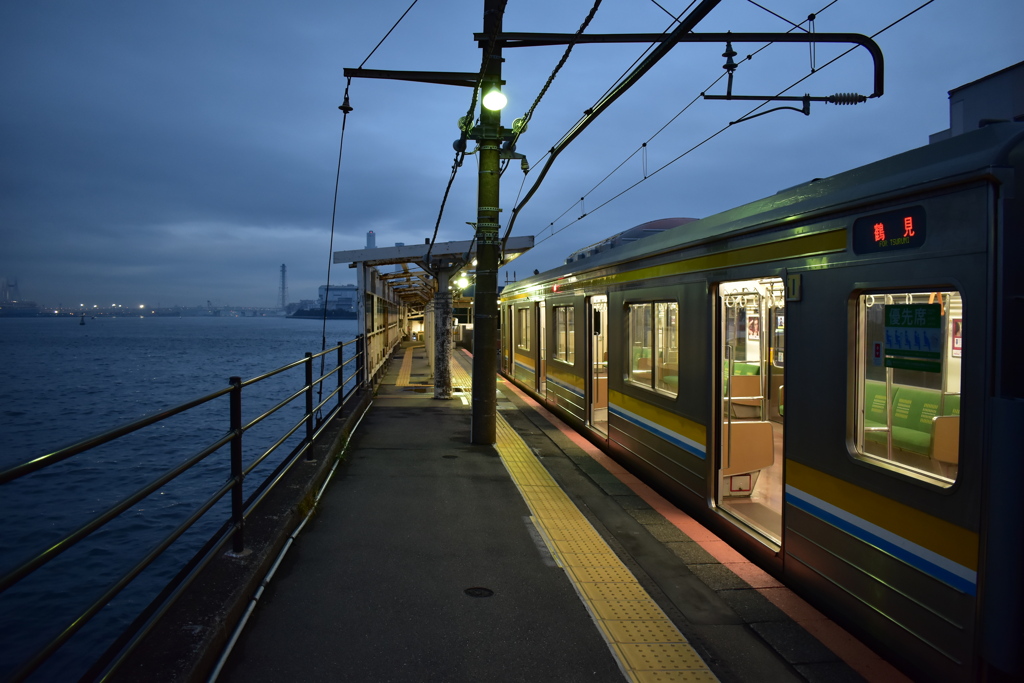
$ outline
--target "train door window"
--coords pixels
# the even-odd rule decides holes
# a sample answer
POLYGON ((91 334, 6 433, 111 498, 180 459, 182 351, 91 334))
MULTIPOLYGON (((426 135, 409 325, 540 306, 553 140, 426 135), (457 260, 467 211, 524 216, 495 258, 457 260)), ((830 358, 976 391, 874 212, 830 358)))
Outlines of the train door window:
POLYGON ((555 351, 554 358, 569 364, 574 364, 574 343, 575 333, 574 306, 554 306, 555 320, 555 351))
POLYGON ((517 309, 517 348, 522 351, 530 351, 531 347, 531 335, 532 331, 531 318, 532 309, 527 307, 517 309))
POLYGON ((964 310, 961 294, 954 290, 910 291, 860 294, 855 300, 857 325, 853 423, 853 440, 858 459, 943 487, 950 487, 957 478, 960 447, 959 431, 961 363, 964 310))
POLYGON ((504 364, 504 370, 508 373, 512 372, 511 352, 512 344, 512 329, 511 318, 513 310, 511 306, 507 306, 502 309, 502 333, 501 337, 502 341, 502 356, 504 364))
POLYGON ((538 336, 539 350, 539 371, 537 374, 537 390, 540 395, 544 397, 546 390, 546 364, 547 356, 546 319, 546 309, 545 302, 541 301, 538 305, 538 328, 539 332, 538 336))
POLYGON ((653 303, 629 304, 628 309, 629 351, 628 380, 635 384, 675 396, 678 391, 678 362, 679 358, 678 339, 678 304, 674 302, 658 302, 653 303))
POLYGON ((628 378, 631 382, 645 386, 651 387, 652 368, 651 359, 653 343, 652 308, 651 303, 629 305, 628 310, 629 348, 630 357, 629 362, 628 378))
POLYGON ((721 382, 717 394, 720 398, 720 429, 717 448, 716 503, 740 526, 776 544, 781 544, 784 437, 784 390, 785 300, 782 279, 772 278, 720 283, 718 302, 720 345, 719 357, 721 382))
POLYGON ((678 303, 659 303, 655 305, 656 331, 656 342, 655 353, 656 363, 655 386, 660 391, 676 395, 678 390, 679 359, 678 336, 678 303))
POLYGON ((604 435, 608 434, 608 364, 607 317, 608 307, 606 295, 592 296, 588 301, 590 336, 589 352, 590 382, 589 414, 590 424, 594 429, 604 435))

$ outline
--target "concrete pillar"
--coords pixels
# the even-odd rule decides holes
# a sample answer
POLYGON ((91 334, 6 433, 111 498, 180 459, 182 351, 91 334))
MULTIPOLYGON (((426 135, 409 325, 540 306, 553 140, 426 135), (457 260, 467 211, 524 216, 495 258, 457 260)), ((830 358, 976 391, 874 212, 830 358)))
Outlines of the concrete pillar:
POLYGON ((434 343, 435 364, 434 369, 434 399, 452 399, 451 359, 452 337, 452 316, 453 312, 452 295, 449 286, 449 282, 452 271, 448 268, 437 268, 437 278, 438 286, 434 301, 434 322, 435 326, 434 343))

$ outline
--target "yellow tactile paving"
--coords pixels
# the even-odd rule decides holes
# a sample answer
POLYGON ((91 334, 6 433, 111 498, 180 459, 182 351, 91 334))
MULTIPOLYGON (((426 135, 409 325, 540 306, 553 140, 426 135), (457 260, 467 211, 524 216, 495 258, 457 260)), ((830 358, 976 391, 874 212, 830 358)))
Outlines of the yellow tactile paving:
POLYGON ((400 368, 397 380, 397 386, 409 386, 413 359, 413 347, 405 348, 405 353, 403 359, 401 368, 400 368))
POLYGON ((704 668, 704 663, 692 648, 686 643, 646 643, 642 644, 617 644, 613 646, 628 660, 632 668, 639 670, 679 670, 700 669, 704 668))
POLYGON ((676 629, 657 622, 645 621, 606 621, 604 625, 613 643, 668 643, 681 642, 682 635, 676 629))
POLYGON ((624 567, 618 566, 605 567, 601 566, 572 566, 568 569, 574 576, 575 580, 579 582, 615 582, 630 581, 633 577, 624 567))
MULTIPOLYGON (((628 679, 636 683, 652 683, 685 681, 689 683, 718 680, 696 652, 557 484, 532 452, 499 413, 496 419, 496 447, 512 477, 532 512, 532 518, 557 562, 567 573, 628 679)), ((469 389, 469 378, 453 360, 453 384, 461 372, 469 389)))
POLYGON ((711 683, 719 680, 708 670, 663 670, 659 671, 652 670, 648 671, 636 671, 634 677, 637 683, 675 683, 679 682, 694 683, 711 683))

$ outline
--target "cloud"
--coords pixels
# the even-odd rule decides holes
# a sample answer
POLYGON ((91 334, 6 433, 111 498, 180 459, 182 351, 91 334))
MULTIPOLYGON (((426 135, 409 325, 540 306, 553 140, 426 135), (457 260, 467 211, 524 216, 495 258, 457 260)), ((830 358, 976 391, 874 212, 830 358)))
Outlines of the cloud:
MULTIPOLYGON (((293 298, 312 298, 325 279, 333 214, 336 250, 361 248, 368 230, 376 230, 378 244, 417 243, 433 234, 454 155, 451 144, 471 99, 469 89, 389 80, 353 80, 336 210, 332 204, 342 122, 343 68, 359 66, 408 5, 398 0, 369 3, 180 0, 171 4, 56 1, 0 4, 0 80, 6 105, 0 108, 0 276, 18 277, 23 294, 50 304, 74 297, 156 296, 164 304, 223 299, 237 305, 267 305, 276 300, 278 268, 287 262, 293 298)), ((750 108, 744 104, 694 100, 722 74, 722 45, 680 45, 604 113, 564 152, 516 225, 516 235, 561 233, 515 263, 516 270, 551 267, 577 247, 644 221, 667 216, 705 216, 817 176, 832 174, 914 147, 945 126, 945 91, 1023 59, 1014 29, 1024 18, 1021 3, 998 0, 958 14, 934 4, 879 37, 889 70, 885 98, 857 107, 814 106, 811 117, 785 111, 734 126, 663 170, 658 170, 750 108), (950 50, 952 40, 985 49, 950 50)), ((641 55, 645 45, 579 45, 538 105, 518 148, 536 168, 546 153, 641 55)), ((442 7, 418 4, 365 65, 375 69, 475 71, 482 55, 470 36, 480 29, 480 0, 453 0, 442 7)), ((506 126, 530 109, 562 53, 561 47, 505 49, 506 126)), ((775 46, 746 61, 736 74, 736 92, 774 92, 809 72, 809 52, 804 46, 775 46)), ((914 0, 838 3, 818 15, 817 30, 875 32, 919 4, 914 0)), ((591 4, 527 1, 508 4, 505 30, 574 32, 591 4)), ((438 239, 467 239, 476 215, 477 157, 468 155, 448 198, 438 239)), ((657 32, 669 25, 669 17, 653 3, 604 2, 589 32, 657 32)), ((817 93, 870 89, 870 60, 851 54, 798 86, 817 93)), ((786 30, 786 23, 751 4, 721 3, 699 30, 786 30)), ((503 222, 511 215, 523 177, 515 163, 502 179, 503 222)), ((807 0, 785 0, 772 8, 796 22, 821 8, 807 0)), ((819 67, 840 49, 818 46, 819 67)))

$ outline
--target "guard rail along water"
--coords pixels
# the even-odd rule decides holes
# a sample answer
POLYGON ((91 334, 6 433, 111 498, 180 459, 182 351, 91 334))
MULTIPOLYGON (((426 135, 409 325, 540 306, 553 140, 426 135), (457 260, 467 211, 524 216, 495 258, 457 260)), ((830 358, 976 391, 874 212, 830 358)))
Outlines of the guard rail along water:
MULTIPOLYGON (((219 479, 213 494, 192 504, 184 520, 172 519, 173 529, 161 538, 128 539, 126 545, 150 548, 128 569, 117 568, 102 594, 71 619, 47 629, 45 646, 15 654, 22 661, 0 677, 22 681, 47 664, 49 659, 156 561, 173 564, 164 572, 175 575, 170 583, 133 600, 149 606, 121 617, 121 624, 132 622, 122 634, 111 633, 101 639, 106 653, 90 665, 86 677, 104 679, 134 650, 211 561, 227 552, 240 556, 246 553, 246 520, 297 463, 311 460, 312 447, 321 435, 371 383, 376 368, 369 368, 369 383, 362 336, 250 379, 231 377, 227 386, 176 406, 168 408, 0 472, 0 484, 6 487, 60 463, 148 428, 161 429, 171 417, 194 415, 199 407, 214 403, 228 429, 221 435, 118 502, 92 512, 95 516, 54 543, 44 538, 31 557, 0 577, 0 595, 18 586, 67 551, 100 532, 154 494, 203 463, 215 461, 219 479), (302 386, 250 421, 242 421, 243 397, 255 394, 254 386, 276 377, 278 382, 298 383, 298 369, 305 371, 302 386), (202 544, 198 551, 179 558, 167 552, 181 536, 198 525, 216 530, 211 537, 201 537, 193 546, 202 544), (245 437, 255 426, 274 417, 274 427, 283 420, 285 433, 252 443, 245 437), (259 468, 256 486, 246 487, 246 478, 259 468), (253 457, 247 462, 243 457, 243 442, 253 457), (303 402, 301 417, 293 419, 303 402), (325 362, 333 367, 324 371, 325 362)), ((66 575, 48 579, 45 588, 60 592, 66 575)), ((161 449, 160 437, 146 434, 146 448, 161 449)), ((211 475, 200 471, 207 484, 211 475)), ((161 510, 167 516, 176 506, 161 510)), ((202 431, 186 425, 186 432, 202 431)), ((40 590, 33 583, 26 590, 40 590)))

